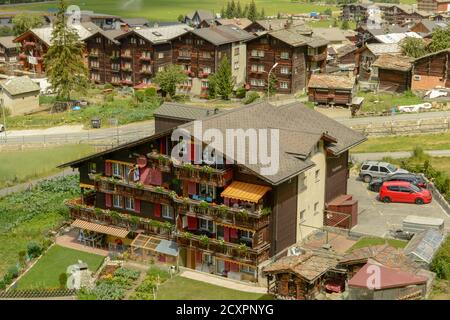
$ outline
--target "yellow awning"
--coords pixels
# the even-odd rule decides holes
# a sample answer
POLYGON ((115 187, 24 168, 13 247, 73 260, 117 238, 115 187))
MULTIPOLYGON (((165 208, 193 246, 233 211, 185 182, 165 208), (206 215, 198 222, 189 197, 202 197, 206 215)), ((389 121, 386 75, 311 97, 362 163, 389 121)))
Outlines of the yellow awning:
POLYGON ((240 200, 256 203, 264 196, 266 192, 272 189, 267 186, 253 184, 236 181, 233 181, 221 194, 222 198, 223 197, 240 200))
POLYGON ((82 183, 79 184, 80 188, 89 189, 95 189, 95 186, 93 185, 82 183))
POLYGON ((255 230, 253 229, 242 227, 230 224, 220 223, 221 222, 216 222, 216 225, 224 226, 225 227, 232 228, 236 229, 241 230, 252 232, 255 232, 255 230))
POLYGON ((78 219, 76 219, 72 224, 71 226, 74 227, 86 230, 94 231, 95 232, 115 236, 121 238, 125 238, 128 234, 130 232, 126 229, 117 227, 108 226, 90 222, 84 220, 78 219))
POLYGON ((218 256, 215 256, 215 260, 216 259, 228 262, 251 267, 256 268, 256 266, 251 264, 241 262, 230 259, 223 258, 218 256))

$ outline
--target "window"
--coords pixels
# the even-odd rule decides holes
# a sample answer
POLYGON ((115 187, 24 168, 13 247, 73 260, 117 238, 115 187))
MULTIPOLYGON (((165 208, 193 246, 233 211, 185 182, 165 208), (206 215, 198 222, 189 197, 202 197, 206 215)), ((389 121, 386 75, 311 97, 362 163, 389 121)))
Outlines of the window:
POLYGON ((207 198, 215 199, 216 195, 216 189, 214 186, 206 184, 199 184, 199 192, 200 196, 207 198))
POLYGON ((125 208, 128 210, 130 210, 134 211, 134 200, 133 198, 125 197, 125 208))
POLYGON ((264 57, 264 51, 260 50, 252 50, 251 52, 251 56, 254 57, 264 57))
POLYGON ((171 207, 167 205, 161 205, 162 217, 168 219, 173 219, 174 215, 173 216, 173 211, 171 207))
POLYGON ((289 52, 281 52, 280 57, 282 59, 289 59, 289 52))
POLYGON ((235 56, 239 55, 239 47, 235 47, 237 48, 234 48, 234 54, 235 56))
POLYGON ((306 219, 304 218, 306 210, 302 210, 301 212, 300 210, 300 222, 302 222, 306 219))
POLYGON ((158 66, 158 72, 161 72, 165 70, 165 67, 163 66, 158 66))
POLYGON ((317 169, 315 172, 315 179, 317 183, 320 179, 320 169, 317 169))
POLYGON ((240 236, 242 239, 252 241, 253 237, 253 232, 246 230, 241 230, 240 232, 240 236))
POLYGON ((123 207, 122 202, 122 197, 118 195, 113 195, 113 206, 116 208, 121 208, 123 207))
POLYGON ((288 89, 289 87, 289 83, 285 81, 281 81, 280 84, 280 88, 283 89, 288 89))
POLYGON ((396 192, 399 192, 400 191, 398 186, 390 186, 389 185, 388 190, 396 192))
POLYGON ((96 39, 96 43, 101 43, 101 37, 97 37, 96 39))
POLYGON ((379 171, 379 167, 377 166, 371 166, 370 169, 370 171, 377 172, 379 171))
POLYGON ((260 41, 260 43, 264 44, 268 44, 268 39, 266 38, 261 38, 260 41))
POLYGON ((235 70, 239 69, 239 62, 235 62, 234 64, 234 68, 235 70))
POLYGON ((369 165, 363 165, 361 169, 362 170, 367 170, 369 167, 369 165))
POLYGON ((193 43, 192 39, 188 38, 186 38, 185 41, 186 44, 191 45, 193 43))
POLYGON ((380 171, 381 172, 385 173, 389 173, 388 169, 384 167, 379 167, 380 171))
POLYGON ((203 45, 204 41, 200 39, 196 40, 196 45, 203 45))
POLYGON ((189 50, 187 49, 183 49, 179 51, 179 55, 182 57, 190 57, 191 54, 189 50))
POLYGON ((316 202, 314 205, 314 214, 315 214, 319 213, 318 209, 319 211, 319 202, 316 202))
POLYGON ((207 231, 211 233, 214 233, 214 224, 212 220, 208 220, 200 218, 199 219, 199 229, 202 230, 207 231))
POLYGON ((158 59, 163 59, 164 57, 164 52, 158 52, 158 59))
POLYGON ((136 44, 136 38, 133 37, 132 36, 130 40, 131 44, 136 44))
POLYGON ((121 167, 120 164, 116 163, 112 163, 112 170, 113 176, 120 177, 122 177, 121 167))
POLYGON ((201 53, 202 58, 208 59, 211 58, 211 52, 209 51, 202 51, 202 55, 201 53))
POLYGON ((203 73, 206 74, 210 74, 211 72, 211 68, 209 67, 203 67, 202 70, 203 73))
POLYGON ((90 162, 88 165, 88 171, 91 173, 96 173, 96 163, 94 162, 90 162))
POLYGON ((283 74, 289 74, 290 72, 289 73, 289 68, 287 67, 281 67, 280 69, 280 73, 283 74))
POLYGON ((209 88, 209 84, 208 81, 202 81, 201 84, 201 88, 205 89, 209 88))
POLYGON ((240 270, 241 272, 250 274, 255 275, 255 268, 252 267, 247 265, 240 265, 240 270))
POLYGON ((265 81, 262 79, 250 79, 250 83, 252 86, 259 87, 264 87, 265 85, 265 81))

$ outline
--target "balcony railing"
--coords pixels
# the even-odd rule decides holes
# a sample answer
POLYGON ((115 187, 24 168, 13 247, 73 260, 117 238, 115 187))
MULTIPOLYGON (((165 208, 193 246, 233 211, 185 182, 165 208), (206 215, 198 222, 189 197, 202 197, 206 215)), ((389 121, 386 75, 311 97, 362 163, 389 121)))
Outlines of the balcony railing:
POLYGON ((218 169, 208 166, 202 166, 189 164, 177 164, 173 164, 174 169, 174 173, 177 178, 181 180, 187 180, 199 183, 207 183, 215 186, 222 187, 228 184, 232 180, 233 176, 233 172, 231 168, 227 169, 218 169))
POLYGON ((152 70, 148 69, 141 69, 140 72, 142 74, 152 74, 152 70))
POLYGON ((132 57, 131 53, 122 53, 121 56, 121 58, 129 59, 133 58, 132 57))
POLYGON ((176 232, 177 243, 182 246, 189 247, 195 247, 196 249, 200 249, 216 256, 227 258, 231 258, 239 262, 250 264, 255 266, 269 258, 269 254, 270 244, 266 242, 256 248, 251 248, 245 245, 234 244, 220 240, 209 238, 206 236, 200 236, 187 232, 176 232))
POLYGON ((97 208, 83 204, 81 199, 74 199, 70 200, 66 200, 65 203, 69 208, 71 218, 84 220, 95 223, 125 228, 131 231, 137 231, 142 230, 147 233, 163 235, 169 237, 174 229, 176 227, 169 222, 163 222, 128 214, 124 214, 116 211, 97 208))
POLYGON ((152 164, 155 167, 164 172, 169 172, 173 171, 171 169, 172 161, 170 157, 170 156, 165 155, 158 152, 151 152, 146 155, 148 159, 152 164))
POLYGON ((178 60, 191 60, 191 56, 190 55, 186 56, 184 55, 180 55, 179 57, 178 55, 178 60))
POLYGON ((140 56, 140 58, 138 58, 142 61, 149 62, 151 62, 152 58, 151 60, 151 57, 145 56, 140 56))

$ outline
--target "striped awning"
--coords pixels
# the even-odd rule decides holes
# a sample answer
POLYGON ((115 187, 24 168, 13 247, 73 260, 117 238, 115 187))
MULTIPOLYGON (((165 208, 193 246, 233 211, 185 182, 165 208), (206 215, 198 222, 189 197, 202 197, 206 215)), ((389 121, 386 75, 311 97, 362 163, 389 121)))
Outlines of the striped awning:
POLYGON ((272 189, 267 186, 246 183, 238 181, 233 181, 221 194, 222 198, 223 197, 245 201, 256 203, 264 196, 266 192, 272 189))
POLYGON ((76 219, 72 224, 71 226, 74 227, 86 230, 94 231, 95 232, 115 236, 120 238, 124 238, 128 235, 129 231, 127 229, 116 227, 108 226, 100 224, 94 223, 79 219, 76 219))
POLYGON ((220 223, 222 222, 216 222, 216 225, 225 227, 229 228, 233 228, 235 229, 247 231, 251 232, 255 232, 255 230, 253 229, 242 227, 230 224, 220 223))
POLYGON ((95 186, 93 185, 82 183, 79 184, 80 188, 89 189, 95 189, 95 186))

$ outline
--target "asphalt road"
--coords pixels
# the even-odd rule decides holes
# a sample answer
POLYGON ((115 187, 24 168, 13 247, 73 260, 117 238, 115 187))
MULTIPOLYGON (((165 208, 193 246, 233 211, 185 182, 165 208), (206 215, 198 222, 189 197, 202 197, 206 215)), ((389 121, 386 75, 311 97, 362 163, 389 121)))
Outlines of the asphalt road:
POLYGON ((391 116, 364 117, 358 118, 347 118, 345 119, 341 118, 336 120, 348 126, 360 125, 367 124, 373 124, 378 123, 378 124, 392 121, 413 120, 437 119, 442 118, 450 118, 450 111, 434 111, 432 112, 412 113, 408 113, 398 114, 391 116))
MULTIPOLYGON (((390 157, 396 159, 402 158, 406 158, 412 156, 412 151, 400 151, 398 152, 388 152, 366 153, 351 153, 351 158, 358 162, 362 162, 368 160, 380 160, 385 157, 390 157)), ((450 157, 450 150, 428 150, 424 152, 432 156, 441 157, 445 156, 446 157, 450 157)))

